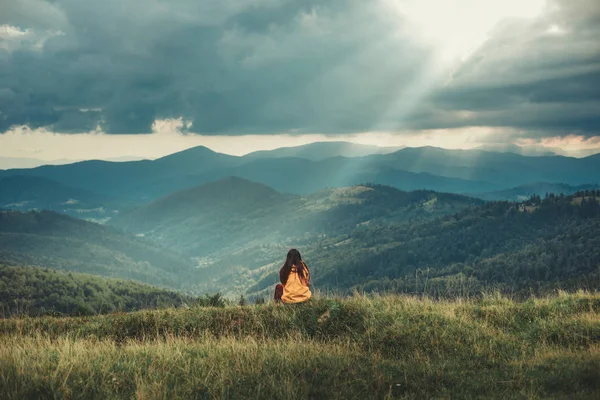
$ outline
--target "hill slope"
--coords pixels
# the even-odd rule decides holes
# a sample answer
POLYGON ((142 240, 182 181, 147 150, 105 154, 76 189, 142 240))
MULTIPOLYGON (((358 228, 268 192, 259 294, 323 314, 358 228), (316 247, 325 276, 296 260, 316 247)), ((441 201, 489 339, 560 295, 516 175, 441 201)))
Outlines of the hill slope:
POLYGON ((273 235, 272 228, 275 224, 283 222, 295 198, 281 194, 263 185, 236 178, 229 178, 224 180, 204 185, 176 193, 133 211, 119 216, 110 221, 110 224, 133 232, 139 233, 194 256, 204 256, 224 249, 243 247, 247 242, 255 240, 264 240, 273 235))
MULTIPOLYGON (((450 296, 494 288, 509 292, 547 291, 558 287, 569 288, 585 287, 592 289, 600 286, 600 204, 593 198, 552 196, 548 199, 517 205, 510 203, 491 203, 430 221, 411 223, 383 223, 360 226, 347 234, 314 243, 304 249, 304 257, 311 267, 315 285, 323 289, 338 289, 389 290, 397 292, 428 292, 435 295, 450 296)), ((277 280, 278 263, 260 271, 267 274, 249 289, 250 293, 262 290, 270 291, 277 280)))
POLYGON ((146 308, 175 307, 187 303, 191 304, 195 302, 195 298, 134 282, 77 273, 68 273, 46 268, 6 266, 0 265, 0 318, 17 315, 42 315, 46 314, 87 315, 117 311, 132 311, 146 308))
POLYGON ((68 186, 49 179, 32 176, 20 176, 16 175, 0 179, 0 208, 19 210, 23 211, 44 209, 64 213, 75 217, 101 219, 111 217, 116 210, 114 202, 104 196, 81 189, 68 186))
POLYGON ((197 293, 220 291, 230 294, 238 293, 256 281, 243 271, 258 269, 280 259, 292 244, 304 247, 313 245, 328 238, 352 232, 358 225, 424 220, 454 213, 465 208, 480 205, 483 201, 458 195, 424 191, 406 192, 380 185, 366 185, 321 191, 304 197, 280 194, 263 185, 236 178, 228 179, 179 192, 131 212, 114 218, 109 223, 134 233, 141 234, 161 245, 178 250, 191 257, 196 257, 202 266, 196 273, 194 288, 197 293))
POLYGON ((28 265, 128 279, 164 286, 177 287, 179 282, 184 281, 193 268, 191 263, 178 255, 134 237, 117 231, 108 227, 46 211, 24 213, 13 211, 2 211, 0 215, 0 264, 11 265, 28 265))
POLYGON ((304 236, 340 233, 353 228, 358 224, 378 219, 401 220, 424 218, 451 213, 482 202, 477 200, 457 195, 434 193, 425 191, 409 193, 385 186, 371 185, 322 191, 305 197, 281 194, 266 186, 238 178, 234 177, 179 192, 128 213, 115 217, 110 224, 153 238, 194 256, 204 256, 227 249, 238 250, 252 243, 267 244, 304 236))

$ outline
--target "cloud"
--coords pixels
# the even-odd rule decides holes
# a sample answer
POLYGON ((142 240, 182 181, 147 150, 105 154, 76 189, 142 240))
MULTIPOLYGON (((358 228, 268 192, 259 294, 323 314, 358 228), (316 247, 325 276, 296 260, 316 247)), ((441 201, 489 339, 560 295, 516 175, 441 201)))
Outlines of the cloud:
POLYGON ((527 10, 528 15, 511 12, 500 18, 504 2, 488 0, 493 14, 483 14, 487 8, 479 5, 472 14, 461 14, 460 5, 476 4, 469 0, 459 0, 455 16, 452 7, 437 15, 434 1, 429 12, 436 23, 427 23, 427 8, 414 11, 409 0, 313 0, 300 2, 289 0, 176 0, 172 1, 108 0, 100 2, 77 0, 15 0, 2 6, 0 37, 0 133, 20 124, 61 133, 99 131, 117 134, 151 133, 157 120, 185 120, 182 130, 211 135, 290 133, 349 134, 370 131, 400 132, 484 126, 523 131, 526 138, 575 134, 585 137, 597 136, 600 119, 600 43, 600 7, 595 0, 553 0, 538 14, 537 9, 527 10), (466 36, 478 34, 480 39, 464 41, 466 36), (419 29, 444 28, 433 33, 419 29))

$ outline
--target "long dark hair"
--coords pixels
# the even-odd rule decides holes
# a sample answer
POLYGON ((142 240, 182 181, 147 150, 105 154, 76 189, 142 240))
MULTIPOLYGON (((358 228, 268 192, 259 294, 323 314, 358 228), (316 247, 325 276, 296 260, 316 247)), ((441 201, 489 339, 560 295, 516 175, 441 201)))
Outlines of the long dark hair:
POLYGON ((282 284, 286 285, 290 272, 295 265, 297 272, 300 279, 308 284, 308 268, 302 260, 300 252, 296 249, 290 249, 287 254, 286 260, 281 270, 280 275, 280 279, 282 284))

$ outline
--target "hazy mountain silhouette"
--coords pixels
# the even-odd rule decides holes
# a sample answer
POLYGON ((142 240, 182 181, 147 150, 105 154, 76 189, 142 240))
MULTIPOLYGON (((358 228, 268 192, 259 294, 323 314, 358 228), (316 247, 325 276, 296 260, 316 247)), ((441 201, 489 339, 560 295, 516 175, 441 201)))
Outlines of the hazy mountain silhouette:
POLYGON ((520 146, 515 144, 505 143, 499 143, 495 144, 487 144, 479 146, 475 149, 478 150, 506 153, 513 153, 525 156, 544 156, 567 155, 561 148, 550 148, 542 146, 536 146, 532 145, 526 146, 520 146))
MULTIPOLYGON (((54 180, 62 184, 114 197, 126 204, 143 204, 177 191, 232 176, 237 176, 267 185, 279 191, 304 194, 327 188, 350 186, 366 182, 385 184, 404 190, 426 189, 445 192, 462 193, 484 193, 538 182, 561 183, 569 185, 579 185, 600 182, 600 154, 579 159, 560 156, 528 157, 510 153, 502 153, 477 150, 449 150, 431 147, 407 148, 388 154, 374 154, 362 157, 332 157, 317 161, 296 157, 288 157, 269 156, 238 157, 217 153, 205 147, 200 146, 158 159, 127 162, 87 161, 66 165, 0 171, 0 178, 15 175, 36 176, 54 180)), ((321 145, 327 148, 327 144, 314 144, 307 148, 317 148, 321 145)))
POLYGON ((529 157, 511 153, 502 153, 477 150, 451 150, 432 147, 421 147, 419 148, 407 148, 388 155, 374 155, 366 157, 370 162, 383 164, 401 170, 413 172, 424 172, 440 176, 487 182, 506 188, 536 182, 566 183, 571 185, 591 183, 596 183, 600 181, 600 155, 595 155, 580 159, 560 156, 529 157))
POLYGON ((428 173, 419 173, 409 172, 397 169, 380 162, 374 162, 367 157, 357 158, 334 157, 320 161, 313 161, 297 158, 289 158, 269 158, 259 159, 243 165, 216 172, 221 172, 227 176, 238 176, 254 181, 263 183, 279 191, 305 194, 328 188, 343 187, 355 185, 368 182, 388 185, 403 190, 412 190, 425 189, 449 192, 469 192, 484 187, 491 189, 499 187, 485 182, 436 176, 428 173))
POLYGON ((31 169, 17 169, 1 171, 0 176, 19 175, 37 176, 55 180, 61 183, 112 196, 123 197, 139 201, 147 201, 163 194, 157 194, 137 189, 152 185, 153 182, 193 174, 199 174, 215 169, 220 169, 238 164, 240 158, 214 152, 206 147, 199 146, 155 160, 147 160, 124 162, 112 162, 96 160, 84 161, 72 164, 56 166, 43 166, 31 169))
POLYGON ((33 168, 44 165, 56 165, 67 164, 75 162, 74 160, 64 159, 52 160, 50 161, 33 158, 19 157, 0 157, 0 170, 6 169, 23 168, 33 168))
POLYGON ((118 204, 108 197, 103 195, 91 192, 87 190, 68 186, 52 180, 35 176, 27 176, 17 175, 0 179, 0 208, 25 211, 30 210, 50 210, 67 214, 75 217, 94 220, 110 218, 120 208, 124 208, 125 204, 118 204))
POLYGON ((378 146, 357 144, 349 142, 339 141, 334 142, 316 142, 304 145, 291 147, 284 147, 271 150, 259 151, 247 154, 243 157, 255 159, 260 158, 275 158, 292 157, 301 158, 313 161, 320 161, 329 158, 341 156, 344 157, 359 157, 374 154, 385 154, 394 152, 402 148, 402 146, 390 147, 382 147, 378 146))

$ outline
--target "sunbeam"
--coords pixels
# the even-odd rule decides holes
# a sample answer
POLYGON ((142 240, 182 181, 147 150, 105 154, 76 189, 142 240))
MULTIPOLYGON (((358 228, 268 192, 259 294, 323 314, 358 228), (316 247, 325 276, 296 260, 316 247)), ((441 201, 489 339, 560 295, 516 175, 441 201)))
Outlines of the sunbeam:
MULTIPOLYGON (((403 36, 411 36, 424 47, 430 49, 429 57, 413 80, 399 91, 394 101, 392 101, 381 115, 380 123, 387 125, 381 126, 376 124, 371 130, 389 130, 394 131, 406 129, 405 120, 422 106, 428 94, 487 41, 492 30, 502 21, 512 18, 535 18, 541 14, 545 6, 545 0, 518 1, 514 0, 503 1, 493 0, 454 0, 441 2, 433 0, 410 0, 406 1, 392 0, 384 0, 387 7, 398 16, 401 23, 398 29, 403 32, 403 36)), ((390 143, 380 143, 381 146, 386 146, 390 143)), ((461 115, 453 115, 455 119, 461 115)), ((457 114, 465 112, 460 110, 457 114)))
POLYGON ((434 0, 410 0, 406 1, 392 0, 385 0, 389 7, 403 17, 408 24, 407 28, 420 40, 435 47, 440 54, 439 59, 447 62, 464 61, 487 40, 489 35, 495 26, 503 20, 510 18, 534 18, 541 13, 545 5, 545 0, 529 0, 525 1, 513 0, 450 0, 441 2, 434 0))

